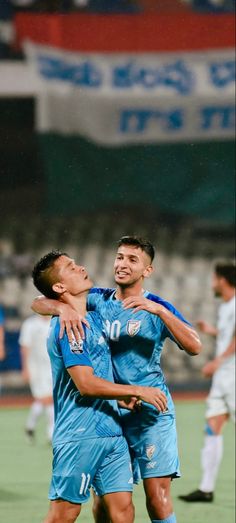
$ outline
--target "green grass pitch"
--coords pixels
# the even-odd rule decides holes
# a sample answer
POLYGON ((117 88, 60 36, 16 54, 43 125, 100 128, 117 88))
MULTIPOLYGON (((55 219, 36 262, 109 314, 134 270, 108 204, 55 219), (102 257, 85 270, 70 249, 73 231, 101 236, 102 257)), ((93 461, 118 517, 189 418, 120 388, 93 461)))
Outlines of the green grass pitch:
MULTIPOLYGON (((44 431, 44 420, 40 421, 35 445, 31 446, 25 441, 23 429, 27 412, 27 408, 1 408, 0 451, 0 522, 5 523, 41 523, 48 507, 47 494, 50 477, 51 463, 51 450, 46 441, 44 431)), ((217 484, 215 495, 215 502, 211 504, 186 504, 177 499, 179 493, 186 493, 198 487, 198 483, 200 476, 200 450, 203 440, 204 410, 204 401, 186 402, 176 401, 179 444, 182 478, 172 482, 172 489, 175 511, 178 523, 234 523, 235 496, 234 492, 235 478, 235 452, 233 423, 229 423, 225 429, 224 436, 224 455, 217 484)), ((142 485, 135 487, 134 500, 136 511, 135 523, 148 523, 148 518, 145 507, 145 502, 142 485)), ((79 520, 82 523, 93 523, 90 502, 83 507, 79 520)))

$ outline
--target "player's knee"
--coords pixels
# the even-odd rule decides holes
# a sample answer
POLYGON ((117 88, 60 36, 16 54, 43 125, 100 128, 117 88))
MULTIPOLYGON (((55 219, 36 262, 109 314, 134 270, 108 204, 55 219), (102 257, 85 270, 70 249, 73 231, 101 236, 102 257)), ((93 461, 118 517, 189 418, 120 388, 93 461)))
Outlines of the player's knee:
POLYGON ((217 434, 213 427, 212 427, 210 423, 207 422, 205 426, 205 427, 204 431, 206 435, 211 436, 215 436, 217 434))
POLYGON ((170 508, 169 507, 171 504, 170 491, 169 486, 164 483, 159 482, 156 486, 157 487, 151 491, 147 496, 146 501, 148 512, 154 513, 158 513, 170 508))
POLYGON ((113 522, 116 523, 133 523, 134 521, 134 514, 135 514, 134 510, 134 506, 131 499, 122 503, 122 506, 112 508, 111 506, 110 511, 110 516, 113 522))
POLYGON ((74 523, 80 513, 81 507, 78 505, 73 505, 70 507, 65 507, 54 505, 53 504, 50 508, 48 515, 44 521, 44 523, 74 523))
POLYGON ((95 523, 110 523, 110 518, 108 515, 107 511, 101 498, 100 497, 95 495, 93 501, 93 503, 92 510, 95 523))

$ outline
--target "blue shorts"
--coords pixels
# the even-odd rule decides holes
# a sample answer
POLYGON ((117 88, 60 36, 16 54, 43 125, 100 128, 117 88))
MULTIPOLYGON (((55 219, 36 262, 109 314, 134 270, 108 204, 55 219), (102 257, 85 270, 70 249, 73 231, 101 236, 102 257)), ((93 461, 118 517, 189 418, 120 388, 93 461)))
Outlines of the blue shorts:
POLYGON ((172 478, 180 476, 175 417, 173 413, 167 413, 157 415, 154 420, 145 418, 145 414, 140 416, 140 413, 132 413, 132 417, 128 418, 123 417, 123 431, 129 446, 132 462, 138 462, 142 479, 154 477, 160 477, 171 476, 172 478))
POLYGON ((86 502, 89 498, 90 494, 90 489, 91 485, 99 496, 114 492, 132 492, 133 488, 133 478, 129 452, 127 442, 123 436, 83 440, 57 445, 53 450, 53 470, 49 496, 50 500, 62 499, 79 504, 86 502))

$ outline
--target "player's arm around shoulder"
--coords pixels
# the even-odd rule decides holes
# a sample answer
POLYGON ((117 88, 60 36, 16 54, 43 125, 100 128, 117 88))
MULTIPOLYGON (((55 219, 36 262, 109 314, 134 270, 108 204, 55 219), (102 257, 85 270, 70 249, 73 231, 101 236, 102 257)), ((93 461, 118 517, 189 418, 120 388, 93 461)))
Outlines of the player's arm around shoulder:
POLYGON ((201 352, 202 346, 199 336, 195 329, 188 323, 184 319, 173 307, 173 313, 167 306, 142 296, 138 296, 134 297, 129 297, 122 302, 125 309, 132 308, 134 313, 140 310, 145 310, 157 316, 162 320, 174 339, 181 348, 191 355, 197 355, 201 352))

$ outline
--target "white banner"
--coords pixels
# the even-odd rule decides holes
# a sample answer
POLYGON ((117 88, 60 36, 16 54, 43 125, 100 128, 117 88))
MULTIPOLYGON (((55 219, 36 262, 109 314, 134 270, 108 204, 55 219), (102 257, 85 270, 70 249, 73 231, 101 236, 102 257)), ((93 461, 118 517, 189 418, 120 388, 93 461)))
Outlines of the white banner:
POLYGON ((64 134, 78 134, 101 144, 113 145, 219 139, 234 137, 235 121, 235 69, 234 50, 182 53, 138 54, 80 54, 27 43, 25 47, 29 63, 37 76, 39 86, 37 120, 38 129, 43 132, 58 132, 64 134))

